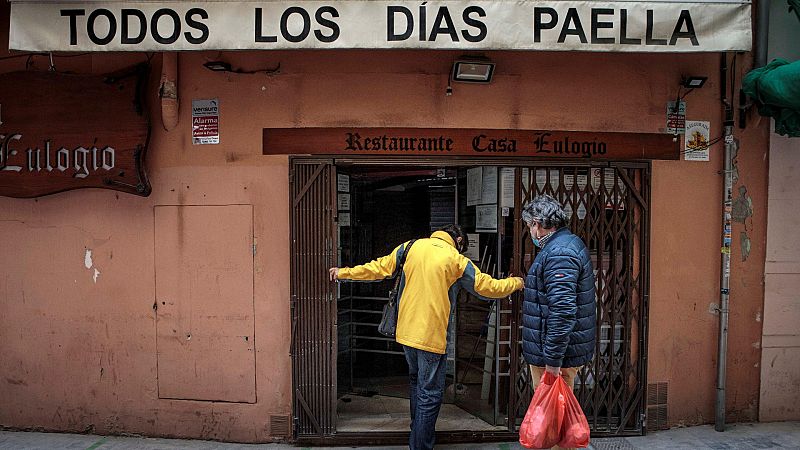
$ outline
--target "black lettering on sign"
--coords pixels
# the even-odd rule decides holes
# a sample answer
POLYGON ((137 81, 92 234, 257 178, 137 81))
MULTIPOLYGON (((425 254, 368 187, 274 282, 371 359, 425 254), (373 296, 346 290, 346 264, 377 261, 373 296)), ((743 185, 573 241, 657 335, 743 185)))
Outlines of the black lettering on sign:
POLYGON ((209 16, 207 11, 201 8, 191 8, 186 13, 185 20, 189 28, 200 31, 201 35, 198 37, 194 37, 192 33, 188 31, 184 33, 184 36, 187 41, 192 44, 201 44, 207 41, 210 34, 208 26, 202 22, 195 20, 194 16, 198 16, 202 19, 207 20, 209 16))
POLYGON ((59 11, 62 17, 69 17, 69 23, 70 45, 77 45, 77 16, 85 16, 85 9, 67 9, 59 11))
POLYGON ((667 39, 657 39, 653 38, 654 12, 648 9, 647 11, 646 30, 646 36, 645 45, 667 45, 667 39))
POLYGON ((293 43, 302 42, 309 35, 311 26, 310 21, 310 17, 308 13, 305 9, 298 7, 288 7, 281 16, 280 23, 280 29, 282 37, 286 40, 293 43), (297 35, 291 34, 288 29, 288 21, 292 14, 299 14, 303 23, 302 31, 297 35))
MULTIPOLYGON (((576 8, 568 8, 562 23, 556 10, 548 7, 533 7, 533 36, 535 44, 541 42, 541 31, 559 28, 558 43, 564 43, 569 36, 575 36, 584 44, 589 43, 596 45, 607 45, 616 43, 615 33, 613 16, 619 13, 619 43, 625 45, 642 45, 642 38, 629 35, 628 22, 629 9, 593 8, 589 10, 589 17, 581 17, 581 12, 576 8), (590 40, 587 40, 586 31, 583 24, 590 20, 590 40), (601 36, 602 30, 612 30, 605 36, 601 36)), ((692 18, 689 10, 681 10, 676 20, 675 25, 669 38, 655 36, 655 26, 656 22, 654 10, 645 10, 646 17, 645 21, 644 40, 645 45, 676 45, 679 39, 688 39, 694 47, 699 45, 692 18)))
POLYGON ((426 19, 427 15, 426 11, 428 10, 426 6, 427 2, 423 2, 419 8, 419 41, 426 41, 427 39, 426 35, 427 25, 427 21, 426 19))
POLYGON ((320 42, 330 43, 336 41, 340 35, 340 29, 337 23, 324 17, 323 14, 327 14, 331 17, 339 17, 338 10, 332 6, 322 6, 316 11, 315 18, 318 24, 331 30, 330 35, 326 35, 320 30, 314 30, 315 35, 320 42))
MULTIPOLYGON (((148 17, 141 10, 133 8, 122 8, 116 16, 114 12, 104 8, 97 8, 89 13, 85 24, 87 37, 94 45, 106 45, 118 38, 119 43, 125 45, 139 45, 146 39, 148 31, 155 42, 167 45, 175 43, 181 36, 182 20, 177 12, 168 8, 161 8, 154 12, 148 24, 148 17), (163 34, 170 29, 171 34, 163 34)), ((184 19, 188 29, 200 32, 197 36, 190 31, 183 33, 185 40, 192 44, 200 44, 208 40, 209 34, 209 28, 203 21, 209 18, 208 12, 201 8, 191 8, 186 13, 184 19)), ((86 15, 86 9, 65 9, 60 11, 60 16, 69 18, 70 45, 78 45, 78 17, 86 15)))
POLYGON ((87 20, 87 33, 91 42, 97 45, 105 45, 111 42, 116 34, 117 22, 112 12, 104 8, 100 8, 90 13, 87 20), (103 16, 107 22, 108 26, 108 30, 105 37, 99 37, 96 33, 96 21, 99 16, 103 16))
POLYGON ((255 8, 255 42, 277 42, 277 36, 273 35, 263 35, 263 8, 255 8))
POLYGON ((535 135, 536 137, 534 141, 534 147, 537 153, 550 153, 550 150, 547 148, 549 144, 547 137, 551 136, 551 133, 536 133, 535 135))
POLYGON ((161 8, 154 13, 151 19, 151 34, 154 40, 160 44, 171 44, 175 43, 180 35, 181 25, 181 20, 178 14, 174 10, 167 8, 161 8), (172 34, 165 37, 160 34, 159 27, 160 19, 165 16, 168 16, 172 21, 172 34))
POLYGON ((446 6, 441 6, 435 19, 434 24, 429 37, 429 41, 436 41, 438 34, 448 34, 452 42, 460 42, 448 9, 446 6), (442 24, 443 21, 447 23, 444 27, 442 24))
POLYGON ((534 148, 537 153, 551 153, 559 155, 574 156, 579 156, 585 158, 591 158, 597 155, 605 155, 607 152, 607 144, 604 142, 597 142, 597 140, 587 141, 571 141, 569 136, 565 136, 564 138, 550 142, 547 138, 551 136, 551 133, 536 133, 534 141, 534 148))
POLYGON ((441 6, 436 10, 436 14, 429 29, 428 22, 427 2, 423 2, 419 7, 416 19, 412 10, 403 6, 395 5, 387 5, 387 42, 392 42, 408 40, 416 30, 419 42, 434 41, 445 35, 452 42, 460 42, 462 37, 469 42, 481 42, 487 35, 487 28, 485 23, 479 19, 487 15, 483 8, 476 6, 469 6, 463 9, 460 14, 452 13, 448 6, 441 6))
POLYGON ((587 43, 586 35, 584 31, 576 8, 569 8, 557 42, 564 43, 567 35, 577 35, 582 43, 587 43), (574 26, 570 26, 573 22, 574 26))
POLYGON ((614 10, 610 8, 591 8, 591 44, 614 44, 614 38, 602 38, 598 36, 598 29, 605 28, 613 28, 613 22, 605 21, 600 21, 600 15, 614 15, 614 10))
POLYGON ((555 9, 548 7, 534 7, 534 42, 538 43, 541 42, 541 30, 552 29, 558 24, 558 15, 555 9), (542 17, 546 14, 549 18, 549 21, 544 22, 542 17))
POLYGON ((121 18, 120 22, 121 26, 121 37, 120 42, 123 44, 137 44, 142 43, 147 34, 147 18, 141 10, 125 8, 121 10, 121 18), (130 20, 134 16, 138 22, 138 26, 139 34, 135 36, 131 36, 131 28, 130 20))
POLYGON ((414 21, 412 13, 408 8, 401 6, 387 6, 387 41, 400 41, 407 40, 412 34, 414 26, 414 21), (406 29, 401 33, 397 33, 395 30, 395 18, 398 13, 406 17, 406 29))
POLYGON ((629 38, 627 35, 627 9, 620 9, 620 44, 631 45, 641 45, 641 39, 637 38, 629 38))
MULTIPOLYGON (((264 12, 263 8, 254 8, 254 43, 273 43, 278 42, 278 38, 293 43, 301 43, 311 35, 312 27, 312 18, 308 10, 297 6, 293 6, 285 9, 281 14, 278 23, 279 34, 269 34, 268 30, 273 29, 268 22, 269 18, 264 12), (302 24, 299 30, 294 28, 290 29, 290 22, 302 24)), ((336 41, 339 37, 341 32, 340 27, 334 19, 339 17, 339 12, 335 7, 327 5, 318 7, 314 13, 314 20, 319 27, 313 27, 313 35, 319 42, 328 43, 336 41)))
POLYGON ((376 151, 393 152, 397 151, 412 152, 422 151, 427 152, 448 152, 453 151, 454 139, 445 136, 431 137, 414 137, 392 136, 383 135, 377 136, 370 136, 362 137, 358 132, 345 132, 345 146, 344 150, 355 151, 376 151))
POLYGON ((493 138, 489 138, 485 135, 481 134, 482 135, 475 136, 472 141, 472 147, 475 152, 516 152, 517 144, 516 140, 504 137, 499 139, 493 138))
POLYGON ((483 8, 476 6, 471 6, 464 9, 462 17, 465 24, 478 30, 478 35, 471 35, 468 30, 462 30, 462 35, 465 40, 469 42, 480 42, 484 40, 487 35, 487 27, 482 21, 469 17, 473 14, 475 14, 479 17, 486 17, 486 13, 483 8))
POLYGON ((346 133, 347 136, 346 141, 347 147, 346 145, 345 150, 364 150, 360 143, 361 139, 360 135, 357 133, 346 133))
POLYGON ((694 28, 691 16, 688 10, 681 10, 681 12, 672 34, 669 44, 672 45, 676 45, 677 39, 682 38, 690 39, 693 46, 699 46, 699 44, 694 28), (684 25, 686 26, 686 31, 681 31, 684 25))

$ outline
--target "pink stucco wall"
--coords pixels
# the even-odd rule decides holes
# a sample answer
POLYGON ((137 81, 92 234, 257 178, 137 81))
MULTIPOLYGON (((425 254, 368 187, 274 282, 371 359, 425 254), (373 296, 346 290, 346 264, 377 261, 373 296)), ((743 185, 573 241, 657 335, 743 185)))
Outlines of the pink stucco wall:
MULTIPOLYGON (((320 126, 500 128, 658 132, 664 128, 665 102, 675 97, 681 73, 709 75, 709 84, 687 96, 689 119, 712 121, 712 138, 721 133, 719 94, 719 54, 674 55, 507 52, 487 53, 498 64, 494 81, 488 86, 453 85, 453 96, 445 96, 449 67, 459 53, 400 51, 282 51, 278 52, 198 52, 179 55, 179 126, 168 132, 161 129, 156 86, 160 70, 160 55, 155 55, 149 95, 153 126, 147 164, 154 194, 144 198, 98 190, 69 192, 28 200, 0 198, 0 355, 0 425, 25 428, 194 437, 241 441, 269 441, 269 416, 291 414, 288 168, 287 157, 261 155, 261 132, 264 127, 320 126), (252 204, 255 242, 253 291, 257 400, 254 404, 159 399, 156 361, 154 208, 159 205, 225 205, 252 204), (191 99, 219 98, 221 144, 194 147, 190 141, 191 99), (215 73, 202 68, 203 61, 223 59, 246 71, 281 65, 276 75, 215 73), (92 251, 92 270, 85 266, 87 249, 92 251), (94 267, 101 272, 94 282, 94 267)), ((710 162, 669 161, 653 163, 649 380, 670 382, 670 423, 699 423, 712 421, 715 391, 717 318, 708 305, 718 302, 721 213, 721 145, 712 147, 710 162)), ((728 406, 732 420, 755 420, 759 389, 760 313, 763 303, 763 235, 765 231, 766 142, 762 126, 740 131, 739 173, 756 211, 746 224, 753 243, 749 258, 743 262, 734 238, 728 406)), ((58 69, 101 74, 146 59, 144 54, 100 54, 56 59, 58 69)), ((25 58, 0 61, 0 71, 24 70, 25 58)), ((32 70, 47 70, 46 58, 34 57, 32 70)), ((6 49, 7 26, 4 22, 1 46, 6 49)), ((734 237, 745 229, 736 223, 734 237)))

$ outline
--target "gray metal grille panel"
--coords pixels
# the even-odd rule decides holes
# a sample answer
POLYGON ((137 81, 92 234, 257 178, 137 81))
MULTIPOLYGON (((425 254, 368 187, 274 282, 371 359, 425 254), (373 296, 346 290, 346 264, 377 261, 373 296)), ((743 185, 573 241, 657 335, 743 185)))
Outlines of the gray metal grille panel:
POLYGON ((294 394, 293 411, 295 425, 294 430, 298 436, 321 436, 332 435, 336 428, 336 400, 335 377, 337 368, 336 359, 336 315, 335 286, 327 280, 326 274, 329 267, 336 265, 337 232, 334 220, 336 191, 335 170, 331 160, 298 160, 292 163, 290 175, 291 237, 291 311, 292 323, 291 350, 294 394))
MULTIPOLYGON (((650 168, 648 163, 612 163, 608 165, 594 165, 588 163, 583 166, 562 166, 545 164, 517 169, 520 180, 517 191, 524 193, 515 208, 518 220, 522 204, 540 194, 549 194, 562 203, 570 216, 570 229, 585 241, 592 254, 597 282, 596 288, 598 305, 597 328, 598 334, 594 361, 582 369, 576 381, 575 392, 587 416, 593 436, 619 436, 643 434, 646 412, 645 396, 647 333, 649 206, 650 168)), ((513 357, 509 365, 512 382, 510 393, 509 415, 517 419, 509 423, 519 426, 532 396, 530 376, 521 355, 521 295, 509 308, 514 311, 507 320, 514 330, 509 351, 513 357)), ((515 246, 519 249, 520 273, 526 273, 537 253, 523 227, 515 229, 515 246)))

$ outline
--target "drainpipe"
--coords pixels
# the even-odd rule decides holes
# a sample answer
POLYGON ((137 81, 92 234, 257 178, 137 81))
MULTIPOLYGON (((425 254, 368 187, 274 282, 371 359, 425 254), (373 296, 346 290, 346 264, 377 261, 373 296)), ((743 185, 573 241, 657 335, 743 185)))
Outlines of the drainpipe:
MULTIPOLYGON (((732 105, 732 99, 727 98, 727 56, 724 52, 721 56, 721 80, 722 100, 724 107, 724 148, 723 233, 721 257, 721 272, 719 318, 718 367, 716 393, 715 418, 715 430, 722 433, 725 429, 725 396, 727 345, 729 313, 730 258, 732 231, 731 217, 732 203, 733 165, 733 153, 736 146, 733 135, 733 125, 734 121, 732 105)), ((759 0, 755 3, 757 7, 755 31, 755 40, 753 48, 754 68, 760 68, 767 64, 770 2, 766 0, 759 0)), ((746 110, 745 106, 740 106, 740 117, 741 127, 744 128, 744 118, 746 110)), ((744 101, 745 95, 740 90, 740 103, 744 101)), ((736 86, 731 86, 732 93, 736 86)))
POLYGON ((757 8, 755 30, 754 55, 754 68, 759 68, 765 66, 767 62, 768 52, 769 19, 770 11, 770 0, 758 0, 756 3, 757 8))
POLYGON ((733 135, 733 109, 731 103, 731 99, 727 98, 727 54, 723 53, 721 57, 721 80, 723 94, 722 99, 724 107, 724 162, 723 219, 723 230, 721 253, 721 272, 719 318, 718 365, 716 395, 715 422, 715 430, 721 432, 725 430, 725 398, 727 345, 729 310, 730 258, 732 231, 731 227, 732 193, 733 175, 732 171, 733 163, 734 140, 733 135))
POLYGON ((162 55, 162 71, 159 90, 159 94, 161 102, 161 111, 162 125, 166 131, 170 131, 177 126, 179 118, 178 79, 178 52, 164 52, 162 55))
MULTIPOLYGON (((758 0, 756 3, 756 9, 754 29, 753 56, 753 69, 764 67, 767 63, 768 55, 768 44, 769 28, 770 6, 771 2, 768 0, 758 0)), ((739 128, 744 129, 746 126, 746 121, 747 113, 751 105, 748 102, 748 96, 739 90, 739 128)))

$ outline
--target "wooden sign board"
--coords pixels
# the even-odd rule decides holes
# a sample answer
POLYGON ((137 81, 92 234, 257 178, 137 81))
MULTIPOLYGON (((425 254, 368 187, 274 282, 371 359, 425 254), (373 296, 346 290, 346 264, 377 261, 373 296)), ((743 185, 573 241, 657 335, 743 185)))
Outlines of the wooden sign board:
POLYGON ((373 128, 272 128, 263 130, 263 154, 313 154, 386 156, 391 155, 421 156, 524 157, 633 160, 650 159, 679 160, 679 143, 675 142, 672 135, 662 134, 598 132, 542 131, 482 129, 373 128))
POLYGON ((142 92, 147 73, 144 67, 111 76, 81 75, 29 71, 0 74, 0 195, 12 197, 35 197, 73 189, 86 188, 104 188, 145 196, 149 195, 151 188, 145 172, 144 158, 149 136, 149 122, 137 97, 137 92, 142 92))

